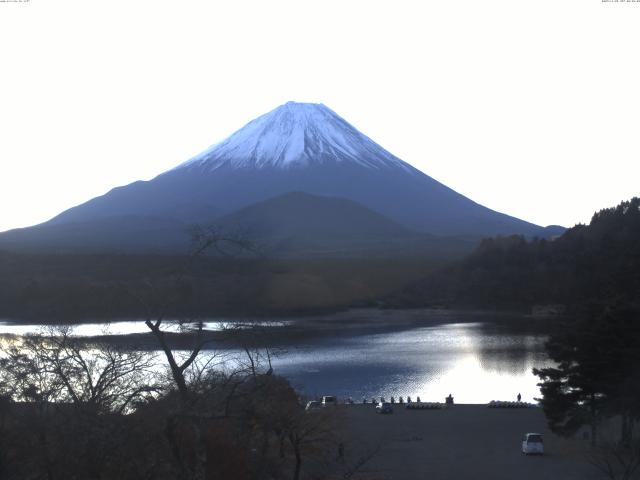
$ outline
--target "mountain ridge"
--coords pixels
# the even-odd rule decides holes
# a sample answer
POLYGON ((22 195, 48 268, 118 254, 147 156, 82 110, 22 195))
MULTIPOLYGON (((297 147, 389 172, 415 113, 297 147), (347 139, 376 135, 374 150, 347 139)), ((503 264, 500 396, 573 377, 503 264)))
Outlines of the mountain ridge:
POLYGON ((471 251, 475 243, 464 239, 435 237, 431 235, 413 231, 353 201, 340 197, 317 196, 302 192, 291 192, 250 205, 219 219, 215 223, 217 230, 251 242, 255 241, 257 249, 263 254, 289 257, 366 256, 379 256, 393 252, 394 256, 423 255, 427 253, 436 254, 442 258, 453 258, 471 251))
MULTIPOLYGON (((65 247, 71 250, 86 243, 101 243, 95 236, 119 228, 114 219, 126 219, 121 230, 131 237, 121 236, 113 249, 126 252, 129 243, 140 249, 149 233, 150 221, 183 224, 210 224, 245 207, 291 192, 297 192, 326 197, 339 197, 354 202, 408 229, 424 234, 480 238, 489 236, 517 234, 546 237, 557 233, 531 223, 484 207, 425 174, 388 152, 324 105, 287 103, 250 122, 231 136, 189 160, 147 181, 140 181, 112 189, 107 193, 64 211, 47 222, 34 227, 0 234, 0 247, 7 244, 6 239, 11 237, 13 243, 39 244, 46 248, 45 242, 36 240, 48 227, 58 226, 57 245, 64 246, 64 225, 72 225, 65 247), (142 218, 139 230, 130 218, 142 218)), ((175 243, 176 231, 167 234, 167 248, 175 243)), ((162 245, 162 239, 152 235, 149 244, 162 245)))

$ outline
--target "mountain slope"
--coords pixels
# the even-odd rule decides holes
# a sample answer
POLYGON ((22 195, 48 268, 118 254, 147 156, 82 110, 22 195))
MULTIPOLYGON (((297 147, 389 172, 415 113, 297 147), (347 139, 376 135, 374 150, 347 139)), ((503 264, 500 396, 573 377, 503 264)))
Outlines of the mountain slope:
POLYGON ((279 256, 356 256, 390 254, 405 256, 428 253, 449 257, 454 257, 471 251, 475 243, 461 239, 436 237, 412 231, 357 203, 343 198, 317 196, 299 192, 292 192, 248 206, 218 220, 215 224, 222 230, 256 242, 262 252, 279 256))
MULTIPOLYGON (((149 218, 184 224, 202 223, 206 224, 252 204, 295 191, 326 197, 341 197, 358 203, 409 229, 437 235, 459 235, 481 237, 502 234, 546 235, 544 228, 484 207, 445 186, 389 153, 324 105, 289 102, 254 120, 225 140, 177 167, 151 180, 116 188, 106 194, 64 212, 36 229, 25 229, 20 234, 22 238, 40 235, 44 226, 60 225, 60 242, 64 244, 63 225, 74 224, 76 229, 86 222, 85 238, 90 239, 92 225, 105 221, 115 229, 114 218, 149 218)), ((79 236, 70 234, 67 245, 73 247, 79 236)), ((123 238, 119 248, 126 248, 127 241, 123 238)), ((135 243, 142 237, 133 231, 135 243)), ((4 235, 0 235, 1 248, 4 235)))
POLYGON ((324 197, 298 192, 292 192, 251 205, 219 219, 216 223, 226 230, 242 231, 256 238, 270 238, 303 237, 317 238, 329 237, 341 239, 360 238, 375 238, 382 239, 389 238, 416 237, 416 233, 352 201, 336 197, 324 197))
POLYGON ((124 215, 98 218, 90 220, 65 223, 47 223, 29 228, 17 229, 0 234, 0 249, 24 252, 73 253, 97 253, 101 252, 118 253, 160 253, 187 252, 190 244, 189 224, 170 218, 161 218, 136 215, 124 215))

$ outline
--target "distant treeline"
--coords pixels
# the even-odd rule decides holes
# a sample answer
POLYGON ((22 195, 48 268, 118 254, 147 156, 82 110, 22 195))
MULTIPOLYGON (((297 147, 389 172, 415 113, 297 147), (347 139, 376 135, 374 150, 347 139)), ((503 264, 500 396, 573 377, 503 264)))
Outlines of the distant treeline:
POLYGON ((485 239, 474 253, 464 260, 436 271, 428 277, 390 297, 386 303, 393 307, 410 307, 434 305, 451 305, 528 310, 535 305, 563 304, 568 306, 600 301, 607 302, 637 302, 640 298, 640 198, 634 198, 615 207, 602 210, 594 214, 589 225, 577 225, 555 240, 536 239, 528 240, 521 236, 502 237, 485 239))
POLYGON ((483 240, 475 252, 456 263, 427 257, 317 259, 311 260, 238 257, 198 257, 155 255, 20 254, 0 252, 0 317, 46 322, 145 317, 150 305, 157 307, 160 298, 168 314, 179 318, 221 315, 279 315, 332 311, 355 306, 385 305, 391 308, 434 306, 472 307, 529 311, 533 305, 579 305, 589 301, 637 300, 640 296, 640 199, 634 198, 615 207, 596 212, 589 225, 576 225, 554 240, 526 239, 521 236, 500 237, 483 240))
POLYGON ((340 259, 294 260, 254 258, 165 256, 159 255, 53 255, 0 253, 0 318, 22 319, 43 322, 73 321, 114 318, 145 318, 149 307, 156 309, 161 302, 166 314, 181 318, 218 315, 273 315, 327 311, 374 303, 391 292, 416 281, 439 264, 435 260, 422 258, 386 259, 340 259))

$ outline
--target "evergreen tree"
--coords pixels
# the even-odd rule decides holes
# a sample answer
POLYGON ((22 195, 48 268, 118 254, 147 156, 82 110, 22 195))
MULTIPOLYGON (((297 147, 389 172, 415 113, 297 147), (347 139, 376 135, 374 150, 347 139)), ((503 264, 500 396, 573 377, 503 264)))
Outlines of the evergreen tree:
POLYGON ((561 332, 553 335, 547 345, 550 358, 557 363, 556 367, 534 369, 534 373, 541 378, 542 405, 550 427, 554 432, 564 435, 571 435, 584 426, 590 426, 592 431, 592 442, 596 441, 598 424, 603 418, 619 415, 622 419, 621 442, 630 443, 634 423, 640 419, 640 388, 637 383, 640 367, 640 308, 628 305, 593 309, 580 320, 566 325, 561 332))

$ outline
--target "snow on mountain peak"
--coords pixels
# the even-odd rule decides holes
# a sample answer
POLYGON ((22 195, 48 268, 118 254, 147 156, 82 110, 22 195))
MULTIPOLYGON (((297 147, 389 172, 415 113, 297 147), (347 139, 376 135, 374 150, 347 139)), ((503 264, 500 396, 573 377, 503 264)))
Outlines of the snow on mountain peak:
POLYGON ((322 104, 288 102, 255 119, 224 140, 177 167, 177 169, 188 168, 195 168, 212 171, 224 166, 235 168, 264 168, 269 167, 292 168, 328 162, 352 162, 371 168, 398 167, 408 171, 415 171, 411 166, 394 156, 357 130, 329 108, 322 104))

